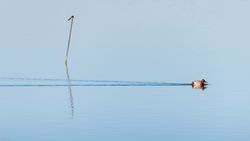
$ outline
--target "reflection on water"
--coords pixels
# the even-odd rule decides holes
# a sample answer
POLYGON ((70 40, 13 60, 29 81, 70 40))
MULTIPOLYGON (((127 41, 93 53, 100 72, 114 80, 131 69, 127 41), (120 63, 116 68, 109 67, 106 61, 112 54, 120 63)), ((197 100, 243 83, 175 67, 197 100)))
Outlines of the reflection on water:
POLYGON ((68 68, 67 63, 65 65, 67 78, 68 86, 69 96, 70 100, 71 114, 72 119, 74 116, 74 104, 72 90, 71 85, 69 72, 68 68))
POLYGON ((192 85, 192 88, 195 89, 200 89, 204 91, 207 87, 205 86, 199 86, 199 87, 192 85))

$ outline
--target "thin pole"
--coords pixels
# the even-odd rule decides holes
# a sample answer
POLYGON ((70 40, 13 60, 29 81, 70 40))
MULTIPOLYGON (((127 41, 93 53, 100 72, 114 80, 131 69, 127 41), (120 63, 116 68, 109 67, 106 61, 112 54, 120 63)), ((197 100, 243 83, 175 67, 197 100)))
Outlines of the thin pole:
POLYGON ((73 24, 74 16, 73 15, 67 20, 70 21, 71 20, 70 32, 69 33, 68 43, 66 55, 65 64, 67 64, 68 55, 69 51, 70 44, 72 31, 73 24))

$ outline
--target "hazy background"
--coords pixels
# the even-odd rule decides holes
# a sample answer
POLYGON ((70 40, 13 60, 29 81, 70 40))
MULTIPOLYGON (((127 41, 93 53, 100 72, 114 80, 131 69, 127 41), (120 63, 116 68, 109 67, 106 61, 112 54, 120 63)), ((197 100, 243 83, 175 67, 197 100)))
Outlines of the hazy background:
POLYGON ((249 77, 249 63, 248 59, 249 47, 249 27, 250 23, 249 12, 250 1, 246 0, 226 0, 228 1, 218 0, 201 1, 193 0, 170 0, 166 1, 158 0, 110 0, 100 1, 96 0, 86 1, 53 1, 9 0, 1 2, 0 7, 1 25, 0 29, 1 49, 0 53, 1 73, 2 76, 12 76, 65 77, 60 75, 64 68, 64 60, 70 23, 66 21, 71 15, 75 15, 75 19, 69 61, 72 78, 93 79, 159 80, 170 81, 190 81, 194 79, 206 78, 215 83, 234 79, 246 82, 249 77), (245 78, 239 78, 235 72, 239 72, 245 74, 245 78))

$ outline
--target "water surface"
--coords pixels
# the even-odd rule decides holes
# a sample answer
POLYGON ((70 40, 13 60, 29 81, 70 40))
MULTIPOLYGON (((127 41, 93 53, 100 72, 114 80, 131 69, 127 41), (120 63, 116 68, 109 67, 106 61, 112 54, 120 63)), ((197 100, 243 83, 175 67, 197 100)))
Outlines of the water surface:
POLYGON ((249 104, 250 98, 248 86, 250 68, 249 59, 249 46, 250 24, 249 11, 250 2, 246 0, 234 1, 213 0, 208 1, 184 0, 172 0, 166 1, 156 0, 136 1, 132 0, 118 1, 109 0, 103 1, 98 0, 90 1, 52 1, 44 0, 39 2, 10 0, 0 4, 0 15, 5 22, 1 22, 0 73, 0 141, 32 141, 57 140, 66 141, 70 140, 105 141, 136 141, 140 140, 151 141, 159 140, 184 141, 219 141, 224 140, 231 141, 246 141, 250 139, 250 108, 249 104), (73 13, 75 17, 67 70, 64 62, 68 33, 70 24, 67 20, 73 13), (194 80, 203 78, 210 82, 206 90, 192 89, 190 83, 194 80))

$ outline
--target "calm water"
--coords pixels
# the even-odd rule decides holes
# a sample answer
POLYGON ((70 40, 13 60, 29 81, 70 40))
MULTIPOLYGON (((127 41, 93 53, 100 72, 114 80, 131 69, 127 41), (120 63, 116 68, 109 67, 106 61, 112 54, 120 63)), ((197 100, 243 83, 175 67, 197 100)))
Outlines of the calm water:
POLYGON ((232 141, 245 141, 250 140, 250 92, 248 86, 250 67, 249 59, 250 45, 250 23, 249 12, 250 0, 233 1, 214 0, 210 1, 183 0, 155 1, 148 0, 144 1, 125 0, 127 1, 100 0, 90 1, 52 1, 46 0, 35 3, 28 0, 21 1, 11 0, 0 5, 0 16, 6 21, 1 23, 0 45, 0 141, 50 141, 59 140, 63 141, 74 140, 99 141, 135 141, 142 140, 147 141, 164 140, 179 141, 219 141, 223 140, 232 141), (69 56, 68 76, 64 62, 69 26, 67 19, 71 14, 75 15, 71 48, 69 56), (205 78, 209 83, 206 90, 193 89, 189 84, 193 80, 205 78))

